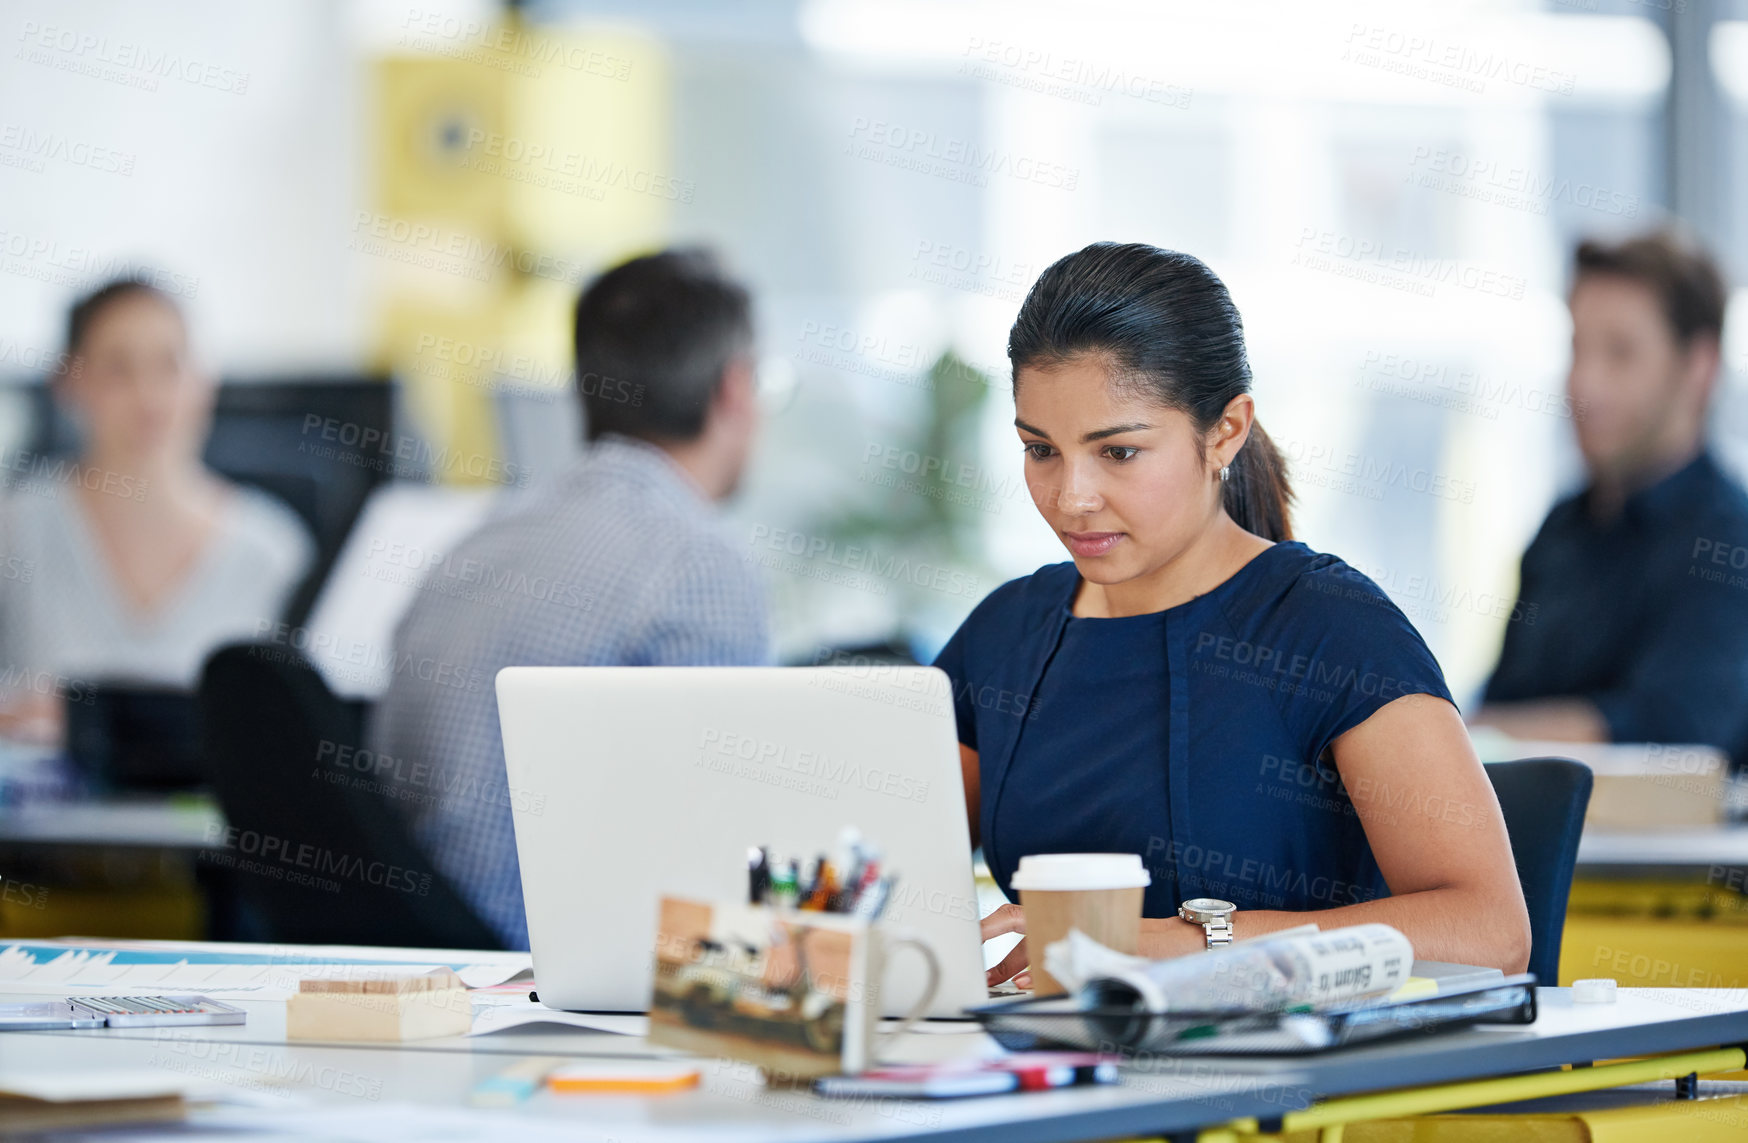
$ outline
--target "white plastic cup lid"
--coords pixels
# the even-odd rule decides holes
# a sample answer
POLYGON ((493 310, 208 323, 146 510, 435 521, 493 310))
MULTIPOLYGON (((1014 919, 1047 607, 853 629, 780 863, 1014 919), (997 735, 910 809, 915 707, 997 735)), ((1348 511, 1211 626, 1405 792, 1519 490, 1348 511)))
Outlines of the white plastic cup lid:
POLYGON ((1014 890, 1057 891, 1099 890, 1145 887, 1151 884, 1150 875, 1137 854, 1095 853, 1049 854, 1023 856, 1010 882, 1014 890))
POLYGON ((1573 982, 1571 996, 1575 1003, 1614 1003, 1617 995, 1617 983, 1614 979, 1604 978, 1577 980, 1573 982))

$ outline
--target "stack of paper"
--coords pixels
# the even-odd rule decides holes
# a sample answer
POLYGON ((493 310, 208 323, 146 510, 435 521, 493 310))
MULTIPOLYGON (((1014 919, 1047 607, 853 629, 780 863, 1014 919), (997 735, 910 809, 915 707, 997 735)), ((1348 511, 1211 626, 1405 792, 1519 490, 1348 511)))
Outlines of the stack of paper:
POLYGON ((9 1072, 0 1083, 0 1135, 113 1125, 176 1121, 186 1118, 187 1106, 180 1083, 158 1072, 84 1070, 77 1072, 9 1072))
POLYGON ((285 1000, 297 992, 305 979, 351 979, 361 971, 418 973, 440 966, 452 969, 470 989, 497 986, 530 973, 528 955, 460 952, 443 955, 457 959, 433 960, 431 951, 259 945, 211 946, 190 942, 129 942, 19 941, 0 948, 0 992, 48 995, 195 993, 222 1000, 285 1000))

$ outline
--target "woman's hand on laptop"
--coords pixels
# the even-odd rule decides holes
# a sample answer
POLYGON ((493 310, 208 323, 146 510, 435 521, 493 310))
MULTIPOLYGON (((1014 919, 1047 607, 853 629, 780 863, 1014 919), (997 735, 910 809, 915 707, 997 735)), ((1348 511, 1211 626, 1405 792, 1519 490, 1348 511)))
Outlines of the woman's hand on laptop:
MULTIPOLYGON (((1139 954, 1152 959, 1165 959, 1202 951, 1205 946, 1205 934, 1202 928, 1176 917, 1141 920, 1139 954)), ((987 984, 993 988, 1011 979, 1013 987, 1029 990, 1033 986, 1026 943, 1022 938, 996 966, 985 971, 987 984)), ((999 907, 981 920, 981 935, 984 942, 1008 934, 1025 934, 1025 915, 1021 906, 1009 903, 999 907)))
MULTIPOLYGON (((1026 970, 1029 964, 1026 942, 1022 938, 995 967, 986 971, 987 984, 993 987, 1011 979, 1016 988, 1027 989, 1032 987, 1031 975, 1026 970)), ((999 907, 981 920, 981 935, 984 943, 999 936, 1016 933, 1023 935, 1025 931, 1025 916, 1021 906, 1010 903, 999 907)))

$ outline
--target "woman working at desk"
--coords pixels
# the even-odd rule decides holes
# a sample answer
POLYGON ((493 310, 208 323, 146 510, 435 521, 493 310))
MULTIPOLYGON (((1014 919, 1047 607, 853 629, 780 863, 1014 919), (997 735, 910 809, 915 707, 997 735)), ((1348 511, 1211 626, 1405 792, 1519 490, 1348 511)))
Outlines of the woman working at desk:
POLYGON ((215 387, 193 364, 184 318, 169 296, 144 281, 128 279, 107 284, 77 304, 70 314, 63 370, 53 381, 56 399, 71 413, 82 432, 83 450, 74 463, 11 464, 13 480, 0 512, 0 606, 0 656, 10 680, 31 680, 0 699, 0 735, 53 741, 60 736, 63 702, 93 681, 114 679, 179 688, 192 687, 206 654, 223 642, 258 637, 264 622, 275 621, 311 559, 312 543, 291 511, 265 494, 231 485, 206 469, 201 460, 215 387))
MULTIPOLYGON (((1196 258, 1147 246, 1099 243, 1057 261, 1034 284, 1009 335, 1018 428, 1032 500, 1074 558, 1001 586, 975 609, 936 660, 952 679, 971 832, 1005 890, 1021 855, 1064 852, 1135 852, 1149 865, 1141 953, 1159 958, 1203 949, 1218 937, 1221 922, 1179 917, 1185 898, 1217 898, 1237 906, 1227 919, 1237 940, 1300 924, 1388 923, 1407 934, 1420 957, 1522 970, 1529 953, 1529 923, 1498 804, 1433 657, 1408 620, 1368 578, 1290 538, 1285 464, 1256 421, 1240 318, 1223 284, 1196 258)), ((984 920, 984 939, 1025 930, 1023 910, 1008 904, 984 920)), ((1006 981, 1028 963, 1023 942, 989 976, 1006 981)))

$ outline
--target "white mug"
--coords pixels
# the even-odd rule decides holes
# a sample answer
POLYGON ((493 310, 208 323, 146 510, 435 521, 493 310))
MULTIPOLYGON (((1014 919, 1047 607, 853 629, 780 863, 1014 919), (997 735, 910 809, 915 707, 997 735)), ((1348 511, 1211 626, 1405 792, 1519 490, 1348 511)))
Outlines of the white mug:
POLYGON ((842 1074, 855 1074, 874 1065, 880 1054, 927 1013, 939 988, 940 969, 937 957, 928 944, 911 931, 833 914, 796 914, 811 923, 817 917, 827 920, 826 928, 842 928, 852 934, 850 971, 844 987, 845 1017, 840 1056, 842 1074), (928 976, 923 992, 891 1028, 881 1030, 882 1000, 886 971, 893 953, 912 948, 926 960, 928 976))
POLYGON ((913 934, 849 915, 663 898, 649 1030, 651 1042, 753 1062, 777 1077, 800 1078, 831 1074, 855 1074, 873 1065, 880 1051, 927 1012, 938 989, 941 969, 932 948, 913 934), (880 1029, 886 973, 893 954, 911 949, 923 957, 927 967, 927 985, 893 1028, 880 1029))

